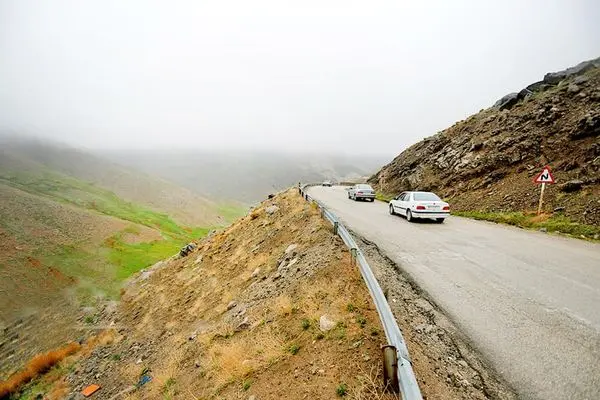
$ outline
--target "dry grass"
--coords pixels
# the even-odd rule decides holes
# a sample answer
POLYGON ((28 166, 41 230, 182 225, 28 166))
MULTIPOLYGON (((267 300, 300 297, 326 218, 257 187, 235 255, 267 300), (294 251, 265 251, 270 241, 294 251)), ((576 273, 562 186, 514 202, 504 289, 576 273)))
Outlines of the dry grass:
POLYGON ((68 356, 78 351, 82 347, 77 343, 71 343, 64 347, 42 354, 36 356, 29 361, 23 370, 14 374, 6 381, 0 383, 0 399, 8 398, 12 394, 16 393, 21 387, 40 375, 44 373, 68 356))
POLYGON ((365 371, 362 367, 357 366, 359 373, 357 376, 359 383, 349 394, 349 399, 354 400, 394 400, 399 398, 393 394, 383 391, 381 369, 377 366, 373 366, 369 371, 365 371))

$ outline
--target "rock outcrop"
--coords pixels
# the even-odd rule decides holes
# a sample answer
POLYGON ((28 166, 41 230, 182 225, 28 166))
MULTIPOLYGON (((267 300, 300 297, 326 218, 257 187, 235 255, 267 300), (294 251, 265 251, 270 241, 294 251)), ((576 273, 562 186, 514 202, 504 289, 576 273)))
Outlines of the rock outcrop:
POLYGON ((550 165, 559 185, 547 188, 545 200, 548 211, 564 206, 564 214, 578 222, 599 225, 600 218, 600 57, 560 72, 546 74, 543 80, 535 83, 520 91, 503 97, 494 106, 455 124, 451 127, 408 148, 368 180, 378 189, 387 194, 393 194, 406 190, 432 190, 449 200, 455 209, 490 211, 524 211, 536 209, 538 189, 531 181, 544 165, 550 165), (577 190, 571 190, 573 185, 561 186, 570 181, 577 181, 577 190))

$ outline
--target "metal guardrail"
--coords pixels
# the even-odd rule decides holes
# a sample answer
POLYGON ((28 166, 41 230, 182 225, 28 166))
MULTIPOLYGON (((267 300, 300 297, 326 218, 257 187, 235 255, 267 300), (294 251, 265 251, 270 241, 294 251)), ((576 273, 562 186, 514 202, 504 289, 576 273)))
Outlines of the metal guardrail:
POLYGON ((414 374, 408 350, 400 329, 380 286, 363 254, 347 229, 331 211, 326 208, 324 204, 317 200, 312 198, 306 191, 310 186, 316 186, 316 184, 308 184, 303 186, 299 187, 299 192, 307 201, 316 203, 326 219, 331 222, 334 227, 334 231, 339 235, 349 249, 350 249, 358 264, 362 276, 367 286, 377 310, 387 338, 388 344, 394 347, 397 353, 398 366, 397 372, 400 391, 404 400, 422 400, 422 396, 414 374))

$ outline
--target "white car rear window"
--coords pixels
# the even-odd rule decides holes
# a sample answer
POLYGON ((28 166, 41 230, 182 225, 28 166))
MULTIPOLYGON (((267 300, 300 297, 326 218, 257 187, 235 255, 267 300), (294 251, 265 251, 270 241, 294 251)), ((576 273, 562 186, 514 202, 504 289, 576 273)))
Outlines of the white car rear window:
POLYGON ((413 199, 416 201, 441 201, 441 199, 436 195, 433 193, 422 192, 418 193, 413 193, 413 199))

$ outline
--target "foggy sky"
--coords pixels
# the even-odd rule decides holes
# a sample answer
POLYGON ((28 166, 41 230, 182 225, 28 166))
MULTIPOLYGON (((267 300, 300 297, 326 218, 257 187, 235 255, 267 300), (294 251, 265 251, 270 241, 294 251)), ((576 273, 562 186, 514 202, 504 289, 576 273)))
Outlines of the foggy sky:
POLYGON ((157 147, 239 148, 302 150, 341 149, 345 151, 394 154, 423 137, 428 136, 490 105, 504 95, 542 78, 544 73, 568 67, 600 55, 600 3, 596 0, 351 1, 219 0, 212 1, 82 0, 0 0, 0 130, 43 136, 90 148, 157 147))

